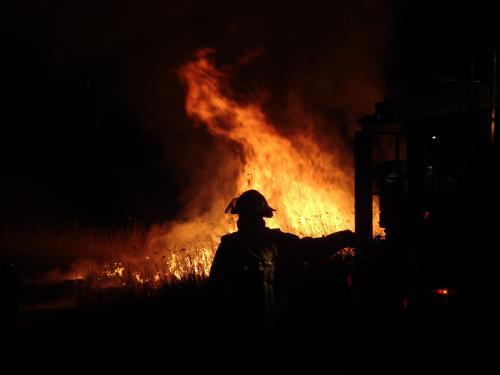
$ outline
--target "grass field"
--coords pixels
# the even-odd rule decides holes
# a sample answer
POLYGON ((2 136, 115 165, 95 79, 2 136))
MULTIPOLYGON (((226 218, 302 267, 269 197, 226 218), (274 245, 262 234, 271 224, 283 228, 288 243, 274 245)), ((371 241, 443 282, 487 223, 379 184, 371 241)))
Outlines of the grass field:
MULTIPOLYGON (((222 320, 220 307, 212 297, 205 278, 193 272, 183 278, 169 277, 167 264, 162 262, 162 257, 148 256, 141 247, 146 238, 146 231, 137 229, 131 231, 105 232, 89 229, 81 229, 74 232, 42 231, 27 233, 17 232, 2 241, 14 254, 43 260, 41 264, 22 269, 27 260, 18 262, 21 277, 18 324, 11 336, 4 336, 3 342, 18 353, 69 353, 83 355, 112 352, 144 358, 156 355, 176 360, 176 353, 189 354, 195 362, 203 354, 250 352, 290 356, 308 356, 325 358, 336 366, 341 362, 350 366, 372 366, 368 358, 381 364, 395 364, 397 359, 409 366, 425 363, 428 371, 432 373, 431 359, 439 359, 445 366, 451 357, 478 358, 481 354, 469 355, 471 351, 481 350, 488 359, 482 334, 489 329, 488 321, 479 313, 471 314, 479 319, 473 320, 470 315, 471 309, 451 309, 444 305, 433 311, 414 310, 402 312, 384 299, 386 285, 370 278, 367 282, 378 287, 377 300, 360 299, 352 291, 346 277, 352 266, 345 258, 338 258, 302 274, 282 313, 269 330, 256 330, 246 337, 240 337, 225 326, 228 322, 222 320), (140 272, 140 281, 134 272, 140 272)), ((383 259, 373 270, 373 276, 382 269, 383 259)))

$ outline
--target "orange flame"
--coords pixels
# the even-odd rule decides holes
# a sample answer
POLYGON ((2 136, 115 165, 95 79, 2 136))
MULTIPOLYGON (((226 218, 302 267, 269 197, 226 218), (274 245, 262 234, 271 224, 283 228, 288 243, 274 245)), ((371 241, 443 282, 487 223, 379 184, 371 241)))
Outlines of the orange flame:
POLYGON ((230 139, 242 147, 243 157, 235 195, 251 188, 261 191, 278 210, 275 218, 268 221, 270 226, 279 227, 299 235, 323 235, 340 229, 353 227, 353 208, 352 177, 348 167, 341 165, 328 153, 318 147, 311 134, 300 134, 291 141, 278 133, 259 107, 253 104, 240 104, 225 93, 224 74, 216 69, 209 60, 210 50, 204 50, 198 53, 198 60, 188 64, 182 68, 181 75, 188 87, 186 109, 189 115, 204 124, 213 135, 230 139))

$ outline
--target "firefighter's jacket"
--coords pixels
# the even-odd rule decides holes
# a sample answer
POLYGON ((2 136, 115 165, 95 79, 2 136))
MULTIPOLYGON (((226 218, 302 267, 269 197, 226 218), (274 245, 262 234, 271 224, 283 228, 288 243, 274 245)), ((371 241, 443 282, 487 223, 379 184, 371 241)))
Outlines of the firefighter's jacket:
POLYGON ((247 315, 264 317, 272 314, 277 302, 276 296, 277 288, 279 293, 279 284, 286 278, 282 275, 294 262, 304 262, 333 255, 336 251, 353 245, 354 236, 351 231, 345 231, 337 232, 321 238, 300 238, 295 235, 283 232, 278 229, 261 228, 254 230, 240 231, 223 236, 214 258, 210 273, 210 281, 223 299, 224 303, 247 315))

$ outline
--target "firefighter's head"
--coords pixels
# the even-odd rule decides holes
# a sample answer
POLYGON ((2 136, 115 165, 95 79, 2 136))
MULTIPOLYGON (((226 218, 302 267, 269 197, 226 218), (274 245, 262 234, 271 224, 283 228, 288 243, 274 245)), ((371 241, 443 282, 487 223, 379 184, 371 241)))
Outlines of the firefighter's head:
POLYGON ((243 216, 262 217, 271 218, 273 215, 273 211, 277 211, 268 205, 267 201, 263 195, 256 190, 248 190, 240 195, 239 197, 233 199, 230 203, 226 209, 225 213, 237 214, 241 217, 243 216))

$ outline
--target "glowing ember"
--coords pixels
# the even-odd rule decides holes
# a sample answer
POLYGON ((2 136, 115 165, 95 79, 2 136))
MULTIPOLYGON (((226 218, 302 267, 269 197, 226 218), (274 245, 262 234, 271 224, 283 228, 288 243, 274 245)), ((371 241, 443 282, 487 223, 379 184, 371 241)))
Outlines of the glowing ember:
POLYGON ((121 277, 123 276, 123 272, 125 268, 120 262, 116 262, 112 265, 107 264, 104 266, 103 275, 106 277, 110 278, 117 277, 121 277))

